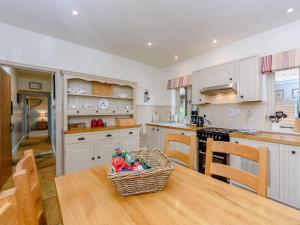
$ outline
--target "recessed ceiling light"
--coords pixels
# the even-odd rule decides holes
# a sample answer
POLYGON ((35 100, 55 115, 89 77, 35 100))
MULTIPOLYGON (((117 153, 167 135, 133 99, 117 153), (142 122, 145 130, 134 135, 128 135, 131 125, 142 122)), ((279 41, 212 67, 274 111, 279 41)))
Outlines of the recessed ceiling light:
POLYGON ((217 39, 215 39, 211 42, 214 44, 216 44, 218 42, 217 39))
POLYGON ((289 8, 285 11, 288 13, 291 13, 295 10, 293 8, 289 8))
POLYGON ((151 47, 149 46, 152 46, 152 44, 153 43, 149 42, 148 41, 147 46, 151 47))
POLYGON ((77 10, 72 10, 72 14, 76 16, 80 14, 79 13, 77 10))
POLYGON ((178 55, 175 55, 174 58, 176 61, 178 59, 178 55))

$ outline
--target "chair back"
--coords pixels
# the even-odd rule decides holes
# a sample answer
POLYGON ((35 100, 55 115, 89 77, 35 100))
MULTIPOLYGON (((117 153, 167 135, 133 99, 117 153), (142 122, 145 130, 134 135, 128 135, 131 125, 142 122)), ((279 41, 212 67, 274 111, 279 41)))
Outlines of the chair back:
POLYGON ((195 156, 196 138, 193 136, 188 136, 181 134, 168 133, 165 135, 164 144, 164 148, 163 150, 166 155, 172 158, 174 158, 188 165, 189 168, 194 169, 195 169, 195 156), (186 154, 178 150, 174 149, 170 149, 170 142, 175 142, 184 144, 188 146, 189 146, 189 154, 186 154))
POLYGON ((20 160, 16 166, 16 171, 13 176, 14 183, 17 190, 17 196, 23 211, 24 215, 25 223, 32 224, 36 224, 43 225, 47 224, 43 205, 43 201, 41 193, 40 184, 36 165, 34 155, 32 150, 24 151, 24 157, 20 160))
POLYGON ((24 220, 24 218, 20 208, 19 207, 18 202, 16 196, 16 188, 12 188, 7 190, 0 193, 0 224, 3 225, 25 225, 24 220))
POLYGON ((258 195, 265 197, 267 196, 267 154, 268 150, 267 147, 263 146, 256 148, 240 144, 232 143, 228 142, 214 141, 210 137, 207 141, 206 157, 205 174, 209 176, 213 175, 217 175, 225 177, 239 182, 247 186, 256 191, 258 195), (248 172, 244 171, 225 165, 212 162, 212 158, 213 152, 223 153, 230 154, 238 156, 258 162, 258 177, 248 172))

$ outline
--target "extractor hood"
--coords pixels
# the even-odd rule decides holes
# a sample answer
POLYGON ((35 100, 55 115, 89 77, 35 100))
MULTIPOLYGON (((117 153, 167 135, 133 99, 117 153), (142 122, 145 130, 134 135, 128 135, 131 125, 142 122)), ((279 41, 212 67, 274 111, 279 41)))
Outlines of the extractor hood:
POLYGON ((236 83, 229 83, 229 84, 214 86, 207 87, 200 90, 201 95, 202 94, 209 95, 226 94, 231 93, 235 93, 237 92, 236 87, 237 87, 236 83))

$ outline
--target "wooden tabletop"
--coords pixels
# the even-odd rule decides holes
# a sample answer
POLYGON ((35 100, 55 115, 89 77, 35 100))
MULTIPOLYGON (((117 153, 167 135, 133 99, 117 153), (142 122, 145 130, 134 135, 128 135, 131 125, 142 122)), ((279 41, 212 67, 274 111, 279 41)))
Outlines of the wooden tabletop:
POLYGON ((255 135, 250 135, 237 132, 232 133, 231 132, 230 137, 245 139, 260 141, 265 142, 275 143, 289 145, 300 146, 300 134, 286 133, 274 132, 270 132, 262 131, 255 135))
POLYGON ((294 224, 300 224, 300 211, 286 206, 231 185, 180 166, 176 166, 176 170, 171 175, 164 190, 157 193, 145 194, 128 197, 121 197, 115 190, 107 177, 108 167, 98 167, 77 173, 59 177, 55 179, 59 201, 63 219, 64 225, 89 225, 93 224, 120 225, 178 225, 215 224, 213 225, 238 224, 273 224, 287 225, 294 224))

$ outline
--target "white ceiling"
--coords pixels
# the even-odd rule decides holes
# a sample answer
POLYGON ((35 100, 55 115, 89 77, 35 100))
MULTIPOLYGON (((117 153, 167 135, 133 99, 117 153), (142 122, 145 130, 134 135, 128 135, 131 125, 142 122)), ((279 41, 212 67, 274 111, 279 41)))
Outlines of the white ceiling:
POLYGON ((90 47, 157 66, 164 66, 169 65, 250 36, 289 22, 300 19, 300 0, 294 0, 172 0, 50 0, 0 0, 0 22, 6 23, 90 47), (286 9, 293 6, 296 10, 290 14, 286 14, 286 9), (79 12, 79 16, 74 16, 70 13, 76 8, 79 12), (150 48, 145 45, 149 41, 154 45, 150 48), (217 44, 211 43, 214 38, 219 39, 217 44), (178 60, 173 59, 175 55, 179 56, 178 60))

